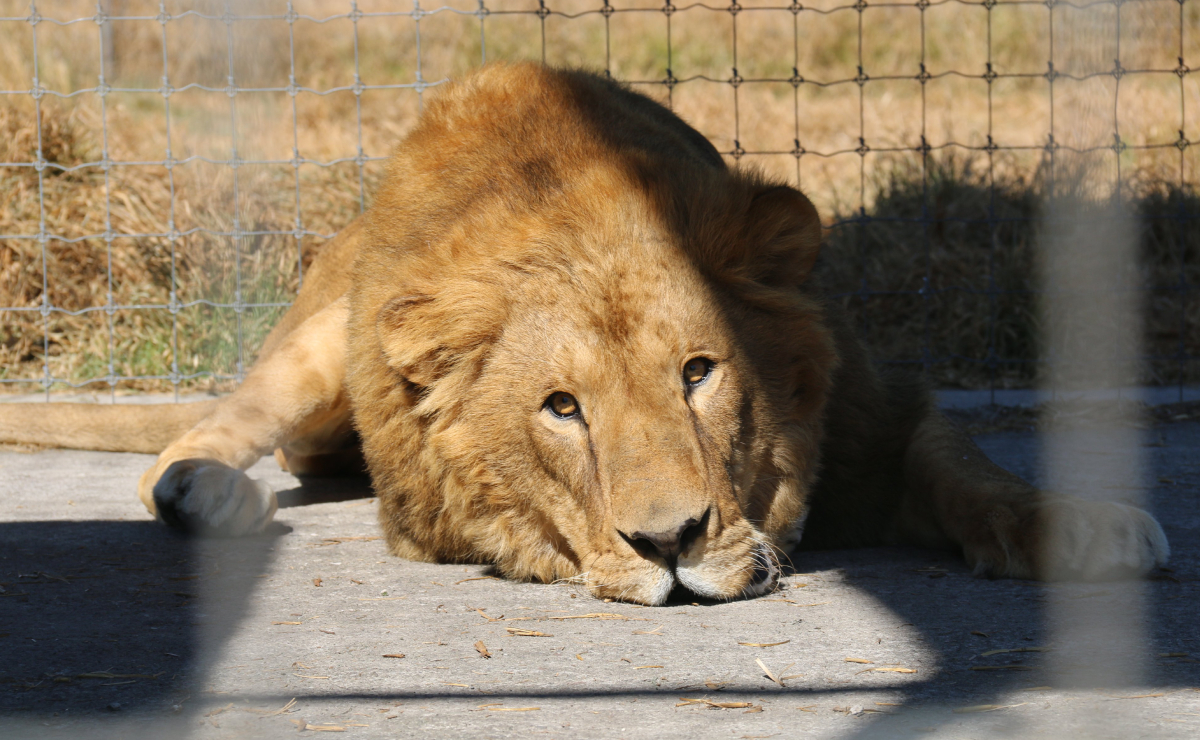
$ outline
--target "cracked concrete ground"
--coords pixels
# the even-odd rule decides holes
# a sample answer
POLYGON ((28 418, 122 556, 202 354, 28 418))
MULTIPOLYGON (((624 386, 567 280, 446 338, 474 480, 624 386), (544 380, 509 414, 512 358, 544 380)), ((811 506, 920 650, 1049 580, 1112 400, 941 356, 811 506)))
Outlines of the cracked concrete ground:
MULTIPOLYGON (((600 602, 575 586, 514 583, 490 578, 485 567, 405 562, 385 554, 366 480, 298 481, 264 459, 251 472, 281 490, 278 523, 266 536, 238 541, 189 541, 152 522, 134 496, 136 480, 153 459, 144 455, 56 451, 0 454, 0 737, 230 738, 315 736, 326 731, 361 737, 787 737, 1197 737, 1200 727, 1200 421, 1154 426, 1143 434, 1145 494, 1171 540, 1172 562, 1141 584, 1055 584, 974 578, 953 554, 901 547, 800 554, 782 591, 756 600, 715 604, 681 599, 658 609, 600 602), (1055 602, 1101 616, 1145 603, 1130 634, 1070 652, 1072 625, 1053 633, 1046 606, 1055 602), (1063 688, 1063 675, 1082 677, 1091 688, 1063 688)), ((1039 436, 1031 432, 1004 432, 977 438, 992 458, 1027 478, 1038 479, 1039 436)), ((1113 457, 1112 440, 1101 435, 1077 440, 1079 465, 1099 489, 1111 485, 1101 461, 1113 457)))

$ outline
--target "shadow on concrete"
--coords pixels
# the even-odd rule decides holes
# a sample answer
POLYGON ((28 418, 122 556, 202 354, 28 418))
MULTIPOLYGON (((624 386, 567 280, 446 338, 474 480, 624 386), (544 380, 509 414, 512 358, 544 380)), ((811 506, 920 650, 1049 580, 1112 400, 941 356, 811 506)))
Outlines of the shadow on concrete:
MULTIPOLYGON (((1006 653, 982 657, 988 650, 1046 646, 1051 639, 1047 622, 1047 585, 1036 582, 1006 579, 989 580, 972 577, 958 554, 903 548, 801 553, 796 564, 803 569, 841 568, 856 585, 915 628, 937 658, 939 670, 924 680, 904 685, 902 703, 908 706, 934 702, 964 706, 996 704, 1005 693, 1054 683, 1054 676, 1045 668, 1046 653, 1006 653), (901 578, 896 565, 920 577, 901 578), (1009 664, 1020 668, 972 670, 1009 664)), ((1153 572, 1145 582, 1147 672, 1142 683, 1160 689, 1200 687, 1200 638, 1195 615, 1200 613, 1200 467, 1183 451, 1200 449, 1200 425, 1189 423, 1153 427, 1147 434, 1144 480, 1156 482, 1145 493, 1144 504, 1163 526, 1173 551, 1169 567, 1153 572)), ((991 459, 1038 485, 1041 438, 1026 434, 998 434, 976 440, 991 459)), ((878 716, 847 738, 920 737, 924 733, 913 729, 913 716, 878 716)), ((1074 591, 1068 598, 1093 601, 1100 611, 1117 590, 1111 583, 1058 585, 1074 591)), ((1126 692, 1127 676, 1094 676, 1096 686, 1118 696, 1126 692)), ((1120 713, 1119 701, 1110 710, 1120 713)))
POLYGON ((272 556, 274 539, 287 528, 275 526, 262 536, 235 540, 191 540, 151 521, 54 521, 0 524, 0 653, 0 714, 16 721, 52 717, 148 713, 170 717, 175 706, 182 721, 191 712, 181 706, 204 686, 209 660, 241 619, 256 590, 259 575, 272 556))
POLYGON ((365 475, 338 477, 297 476, 300 486, 277 492, 278 505, 280 509, 326 503, 334 503, 366 498, 374 496, 370 478, 365 475))

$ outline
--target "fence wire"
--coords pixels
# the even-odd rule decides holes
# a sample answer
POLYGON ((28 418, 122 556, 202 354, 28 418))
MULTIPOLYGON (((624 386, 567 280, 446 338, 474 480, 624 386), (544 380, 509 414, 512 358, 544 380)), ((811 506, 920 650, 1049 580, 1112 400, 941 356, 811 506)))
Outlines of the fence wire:
POLYGON ((364 120, 364 100, 374 95, 415 96, 418 111, 426 93, 466 66, 504 58, 536 58, 595 67, 690 114, 731 163, 757 164, 810 192, 829 218, 829 241, 859 246, 860 273, 834 286, 834 295, 849 307, 872 305, 910 314, 912 341, 902 350, 875 347, 884 362, 923 365, 944 382, 960 382, 939 367, 966 367, 963 384, 995 388, 1010 384, 1004 369, 1046 362, 1029 344, 1004 344, 1005 300, 1035 291, 1000 276, 1014 221, 1033 221, 1037 213, 1010 214, 1001 207, 1006 174, 1023 161, 1048 190, 1086 170, 1089 188, 1102 187, 1107 197, 1130 198, 1141 173, 1132 163, 1152 160, 1174 196, 1160 201, 1168 207, 1141 213, 1143 230, 1175 229, 1171 274, 1134 287, 1171 316, 1140 360, 1157 369, 1152 379, 1184 387, 1197 379, 1196 249, 1188 239, 1198 215, 1186 194, 1194 192, 1197 86, 1187 62, 1197 47, 1196 0, 949 0, 905 2, 676 4, 654 0, 485 0, 432 7, 400 2, 191 3, 106 0, 73 17, 57 16, 78 4, 33 2, 0 15, 0 35, 23 40, 32 74, 26 85, 0 90, 0 105, 37 132, 27 154, 0 157, 0 177, 25 177, 36 190, 36 215, 9 217, 0 250, 10 252, 6 281, 23 268, 41 280, 33 298, 2 306, 4 343, 15 346, 31 316, 40 321, 40 344, 7 359, 0 387, 109 389, 169 384, 177 394, 203 380, 239 382, 252 362, 263 322, 286 307, 302 281, 307 252, 332 237, 340 223, 313 215, 329 180, 307 176, 312 168, 340 173, 339 188, 353 190, 353 212, 365 210, 386 149, 364 120), (75 160, 58 156, 48 138, 48 108, 84 101, 98 108, 98 155, 75 160), (898 286, 881 285, 868 273, 870 231, 890 223, 914 237, 915 279, 898 286), (345 84, 309 86, 298 69, 298 34, 316 26, 325 39, 350 37, 345 84), (46 66, 63 64, 43 48, 65 30, 95 34, 95 83, 54 89, 46 66), (55 254, 75 244, 105 267, 104 301, 81 306, 55 300, 55 286, 72 262, 56 263, 55 254), (148 118, 159 107, 165 147, 160 158, 120 159, 111 146, 118 106, 148 118), (114 27, 156 28, 161 56, 157 84, 122 84, 120 47, 114 27), (936 202, 942 163, 957 156, 973 164, 988 200, 982 212, 946 214, 936 202), (355 103, 339 113, 354 149, 320 157, 307 156, 302 123, 316 105, 346 96, 355 103), (161 173, 160 228, 124 229, 113 212, 127 208, 124 175, 140 168, 161 173), (286 29, 286 85, 243 70, 239 38, 258 29, 286 29), (265 96, 278 101, 291 130, 290 157, 246 142, 246 112, 265 96), (196 238, 223 245, 227 261, 218 291, 202 296, 181 286, 188 247, 196 238), (163 291, 141 300, 115 276, 114 265, 146 243, 162 249, 163 291), (947 225, 983 233, 986 247, 973 253, 971 279, 953 280, 937 273, 947 225), (54 346, 70 331, 55 322, 76 317, 107 337, 90 366, 55 365, 54 346), (945 15, 952 9, 987 32, 976 61, 959 69, 945 64, 945 15), (290 224, 254 217, 252 201, 262 192, 251 171, 289 171, 290 224), (900 157, 911 162, 919 210, 909 214, 879 212, 880 181, 900 157), (184 214, 176 191, 189 168, 220 182, 221 201, 207 222, 184 214), (266 296, 247 266, 266 239, 290 245, 285 289, 266 296), (1090 84, 1107 108, 1100 137, 1064 133, 1060 113, 1090 84), (986 312, 985 331, 968 346, 935 339, 942 326, 958 320, 947 296, 970 296, 986 312), (104 203, 72 229, 55 230, 56 214, 82 178, 99 178, 104 203), (985 90, 986 116, 971 110, 966 129, 942 135, 935 113, 964 88, 985 90), (1075 14, 1102 13, 1106 35, 1091 40, 1087 63, 1063 59, 1062 48, 1075 14), (206 80, 181 82, 177 52, 197 41, 198 27, 223 68, 206 80), (159 366, 126 358, 139 349, 121 333, 141 320, 169 327, 169 339, 158 340, 159 366), (1153 14, 1172 48, 1128 59, 1132 23, 1153 14), (438 33, 436 42, 463 45, 461 65, 430 65, 430 26, 452 15, 462 33, 438 33), (229 353, 188 342, 198 316, 219 323, 229 353), (1013 51, 1010 36, 996 38, 1017 14, 1042 26, 1027 49, 1013 51), (1128 113, 1149 91, 1173 104, 1149 128, 1128 113), (224 152, 180 147, 178 129, 210 127, 224 152), (847 121, 837 136, 810 134, 816 118, 835 105, 847 121), (603 35, 594 55, 580 60, 572 23, 603 35), (391 54, 408 61, 366 80, 362 60, 391 54), (888 111, 888 94, 916 84, 915 105, 888 111), (875 24, 899 18, 915 33, 879 39, 875 24), (790 35, 790 51, 761 64, 767 31, 773 42, 790 35), (196 123, 192 102, 202 97, 209 110, 221 100, 225 111, 196 123), (889 46, 903 50, 904 63, 879 63, 874 52, 889 46), (850 64, 815 64, 813 53, 829 47, 850 64), (1037 106, 1020 111, 1007 104, 1017 96, 1037 106), (889 117, 908 128, 888 132, 889 117))

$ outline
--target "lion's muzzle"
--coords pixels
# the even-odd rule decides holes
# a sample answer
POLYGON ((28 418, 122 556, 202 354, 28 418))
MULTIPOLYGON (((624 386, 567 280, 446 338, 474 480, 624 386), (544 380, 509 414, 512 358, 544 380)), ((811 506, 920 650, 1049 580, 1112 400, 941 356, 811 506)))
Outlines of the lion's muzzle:
POLYGON ((710 509, 706 509, 701 518, 689 517, 680 523, 669 527, 664 531, 658 531, 639 529, 632 532, 618 531, 622 538, 643 557, 657 557, 662 559, 670 569, 674 569, 677 557, 689 548, 707 531, 710 509))
POLYGON ((652 605, 664 604, 676 586, 681 586, 694 596, 722 600, 759 596, 774 589, 780 576, 780 569, 771 549, 753 526, 740 515, 727 511, 722 516, 719 502, 715 502, 698 516, 677 517, 675 526, 628 531, 618 528, 609 551, 590 562, 587 569, 587 582, 594 595, 652 605))

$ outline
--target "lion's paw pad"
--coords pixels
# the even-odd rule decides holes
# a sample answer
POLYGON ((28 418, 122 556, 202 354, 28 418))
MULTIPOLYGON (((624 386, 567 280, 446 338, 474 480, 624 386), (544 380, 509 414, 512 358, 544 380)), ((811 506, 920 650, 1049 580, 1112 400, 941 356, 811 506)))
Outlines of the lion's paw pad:
POLYGON ((189 459, 174 462, 160 478, 153 491, 158 518, 170 526, 195 534, 207 536, 239 536, 260 532, 272 519, 277 508, 275 492, 265 483, 251 479, 242 472, 214 461, 189 459))
POLYGON ((1041 560, 1044 577, 1048 580, 1102 580, 1135 577, 1166 563, 1169 556, 1169 545, 1161 526, 1148 512, 1123 503, 1072 501, 1051 504, 1044 509, 1046 535, 1041 560))

